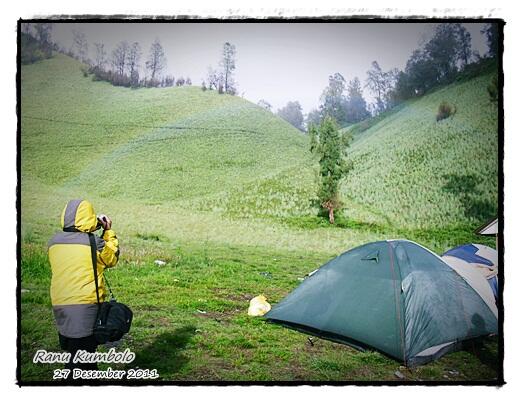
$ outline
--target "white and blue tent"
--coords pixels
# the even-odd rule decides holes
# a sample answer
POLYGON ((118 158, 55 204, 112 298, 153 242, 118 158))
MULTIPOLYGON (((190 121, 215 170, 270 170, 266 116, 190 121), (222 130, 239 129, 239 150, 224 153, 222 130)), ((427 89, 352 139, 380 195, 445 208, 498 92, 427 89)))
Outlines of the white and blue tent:
POLYGON ((497 274, 498 272, 498 255, 496 250, 487 246, 479 244, 466 244, 451 249, 444 253, 442 257, 446 263, 454 269, 458 270, 459 269, 463 270, 470 268, 481 274, 488 282, 495 298, 497 298, 498 294, 497 274))

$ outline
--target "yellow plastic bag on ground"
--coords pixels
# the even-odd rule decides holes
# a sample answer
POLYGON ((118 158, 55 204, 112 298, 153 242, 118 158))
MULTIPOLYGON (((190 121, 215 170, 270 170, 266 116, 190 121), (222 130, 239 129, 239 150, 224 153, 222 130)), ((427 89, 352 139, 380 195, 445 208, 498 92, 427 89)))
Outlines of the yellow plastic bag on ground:
POLYGON ((248 311, 248 315, 251 316, 262 316, 266 314, 271 308, 271 306, 267 301, 266 297, 263 295, 259 295, 250 300, 250 303, 248 311))

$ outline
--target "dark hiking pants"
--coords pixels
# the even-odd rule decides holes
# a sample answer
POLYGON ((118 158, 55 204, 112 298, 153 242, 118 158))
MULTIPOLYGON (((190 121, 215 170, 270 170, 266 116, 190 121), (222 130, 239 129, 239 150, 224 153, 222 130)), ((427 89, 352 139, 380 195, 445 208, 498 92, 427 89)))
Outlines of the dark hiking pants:
POLYGON ((73 359, 75 355, 78 350, 84 350, 88 352, 95 352, 98 345, 97 341, 93 335, 87 337, 79 338, 70 338, 59 334, 59 339, 61 348, 72 354, 69 363, 66 363, 65 368, 73 370, 74 368, 78 368, 84 370, 97 370, 97 363, 73 363, 73 359))

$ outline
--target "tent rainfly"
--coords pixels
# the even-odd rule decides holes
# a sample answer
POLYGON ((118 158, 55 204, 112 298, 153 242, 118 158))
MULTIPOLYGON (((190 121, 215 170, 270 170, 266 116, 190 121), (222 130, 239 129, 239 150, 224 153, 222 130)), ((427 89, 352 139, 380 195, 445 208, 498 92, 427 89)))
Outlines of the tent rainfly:
MULTIPOLYGON (((485 245, 477 244, 467 244, 450 249, 442 255, 442 259, 462 276, 468 278, 467 272, 474 271, 487 280, 493 293, 494 298, 498 298, 498 283, 497 279, 498 269, 498 254, 496 250, 485 245)), ((473 288, 477 288, 481 285, 476 284, 473 288)), ((474 272, 469 274, 473 276, 474 272)))
POLYGON ((450 267, 437 255, 416 243, 404 239, 370 243, 348 251, 327 263, 310 276, 265 316, 270 321, 361 349, 371 348, 376 349, 402 362, 409 367, 424 364, 458 348, 464 340, 497 333, 497 311, 455 270, 450 267))

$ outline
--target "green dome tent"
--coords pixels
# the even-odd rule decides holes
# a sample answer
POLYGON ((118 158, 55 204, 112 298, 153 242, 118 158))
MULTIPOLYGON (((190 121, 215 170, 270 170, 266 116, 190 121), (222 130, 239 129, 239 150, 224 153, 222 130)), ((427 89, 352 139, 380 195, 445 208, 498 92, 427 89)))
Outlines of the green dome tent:
POLYGON ((271 321, 362 349, 369 347, 376 349, 410 366, 427 363, 458 347, 461 341, 497 332, 497 316, 473 288, 438 256, 418 244, 403 239, 370 243, 351 250, 330 261, 313 273, 297 288, 271 310, 265 317, 271 321))

